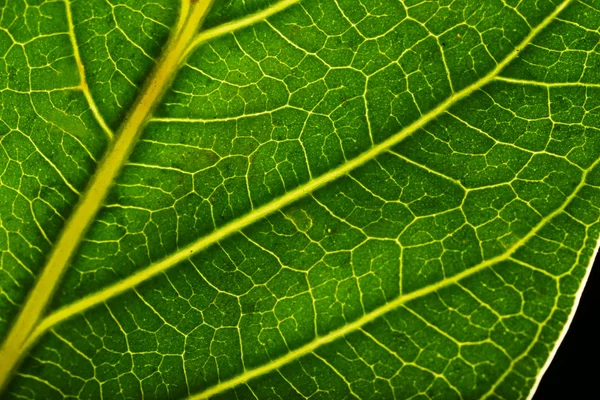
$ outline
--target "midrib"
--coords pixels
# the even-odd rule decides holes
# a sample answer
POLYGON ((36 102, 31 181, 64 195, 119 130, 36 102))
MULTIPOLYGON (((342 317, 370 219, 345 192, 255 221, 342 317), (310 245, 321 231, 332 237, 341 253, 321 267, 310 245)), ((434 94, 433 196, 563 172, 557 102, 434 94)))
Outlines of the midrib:
POLYGON ((182 6, 179 23, 164 52, 138 98, 131 112, 126 118, 119 130, 118 136, 98 166, 87 188, 64 227, 43 269, 29 295, 20 313, 8 334, 0 350, 0 391, 3 389, 19 361, 23 352, 24 346, 49 302, 68 264, 87 230, 93 221, 112 185, 133 148, 147 119, 178 69, 183 55, 196 36, 199 25, 210 7, 212 0, 192 0, 182 2, 182 6))

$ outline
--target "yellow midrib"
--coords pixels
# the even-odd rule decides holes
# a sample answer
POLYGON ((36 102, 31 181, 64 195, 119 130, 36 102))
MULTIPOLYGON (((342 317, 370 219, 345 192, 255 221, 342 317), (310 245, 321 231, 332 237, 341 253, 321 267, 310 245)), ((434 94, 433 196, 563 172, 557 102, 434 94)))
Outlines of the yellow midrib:
POLYGON ((294 189, 282 196, 217 229, 193 243, 134 274, 97 292, 85 297, 62 308, 49 315, 41 322, 32 335, 30 342, 32 343, 46 330, 62 321, 118 295, 163 272, 213 244, 242 229, 272 213, 315 191, 319 188, 343 176, 394 146, 413 133, 423 127, 448 109, 458 101, 468 96, 494 79, 506 65, 514 59, 524 47, 528 45, 538 33, 548 25, 572 0, 566 0, 551 14, 547 17, 500 63, 493 70, 480 80, 456 93, 419 119, 384 141, 374 146, 364 153, 332 170, 294 189))
POLYGON ((20 313, 8 334, 0 350, 0 392, 4 387, 20 359, 26 342, 39 321, 68 264, 84 235, 94 219, 121 168, 135 144, 145 122, 174 75, 186 50, 195 37, 200 23, 210 7, 212 0, 194 1, 190 7, 182 7, 180 21, 165 51, 130 113, 119 130, 119 136, 98 166, 84 194, 80 199, 74 211, 64 227, 41 273, 38 277, 20 313))

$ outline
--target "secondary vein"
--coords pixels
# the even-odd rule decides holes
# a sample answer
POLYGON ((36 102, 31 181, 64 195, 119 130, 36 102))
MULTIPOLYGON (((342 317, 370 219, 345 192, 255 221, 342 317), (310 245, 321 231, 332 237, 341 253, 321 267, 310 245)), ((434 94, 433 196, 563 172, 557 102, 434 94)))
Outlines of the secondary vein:
POLYGON ((201 44, 211 39, 233 32, 261 21, 299 2, 301 0, 282 0, 265 9, 259 11, 246 17, 223 24, 211 29, 206 30, 197 35, 193 42, 189 46, 185 53, 184 58, 196 49, 201 44))
MULTIPOLYGON (((270 362, 225 381, 189 397, 188 400, 208 399, 247 381, 275 370, 312 352, 322 346, 359 329, 371 322, 408 302, 435 292, 458 282, 494 265, 511 258, 514 253, 540 231, 549 222, 564 211, 585 185, 588 175, 596 166, 600 165, 600 159, 587 169, 578 185, 561 206, 546 216, 531 230, 503 253, 493 258, 484 261, 451 277, 398 297, 366 314, 360 318, 338 329, 332 331, 270 362)), ((508 375, 506 371, 500 379, 508 375)), ((529 347, 530 348, 534 345, 535 339, 529 347)))
POLYGON ((66 0, 66 11, 67 21, 69 28, 69 37, 73 47, 74 55, 80 77, 80 88, 96 120, 109 139, 114 139, 114 135, 101 114, 94 100, 89 88, 85 74, 85 70, 76 40, 75 33, 75 28, 74 26, 70 2, 66 0))

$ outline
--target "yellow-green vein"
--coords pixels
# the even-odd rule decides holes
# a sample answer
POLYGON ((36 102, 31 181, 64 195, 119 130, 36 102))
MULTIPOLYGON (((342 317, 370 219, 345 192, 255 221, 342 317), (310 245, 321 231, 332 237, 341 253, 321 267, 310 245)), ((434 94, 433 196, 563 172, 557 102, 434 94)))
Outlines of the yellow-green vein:
POLYGON ((183 58, 185 58, 201 44, 212 39, 241 29, 261 21, 299 2, 301 0, 283 0, 263 10, 257 12, 244 18, 220 25, 214 28, 203 31, 199 33, 184 54, 183 58))
POLYGON ((65 1, 67 21, 69 29, 69 37, 72 44, 75 59, 80 77, 80 88, 86 99, 89 107, 99 125, 111 141, 114 137, 114 134, 110 128, 106 123, 97 106, 89 89, 85 74, 85 70, 76 39, 75 31, 70 2, 65 1))
POLYGON ((131 113, 126 118, 119 131, 118 136, 97 168, 85 192, 81 197, 72 215, 65 225, 42 271, 32 289, 19 315, 10 330, 0 350, 0 391, 4 387, 19 361, 24 351, 24 345, 37 325, 69 262, 103 202, 116 177, 134 146, 147 119, 180 65, 181 57, 195 36, 200 23, 210 7, 212 0, 192 1, 189 8, 183 6, 182 11, 187 13, 180 20, 185 22, 179 25, 145 87, 138 98, 131 113))
POLYGON ((316 339, 283 356, 252 370, 247 371, 229 380, 220 383, 196 395, 190 396, 189 400, 206 399, 257 377, 275 370, 314 351, 321 346, 334 341, 360 328, 393 310, 410 301, 427 295, 449 286, 477 273, 486 268, 508 259, 522 246, 534 236, 549 222, 563 212, 565 208, 577 195, 586 182, 587 176, 592 169, 600 164, 599 159, 584 173, 579 184, 559 208, 540 220, 538 224, 523 237, 516 242, 503 253, 498 256, 484 261, 473 267, 444 280, 398 297, 382 306, 364 315, 355 321, 316 339))

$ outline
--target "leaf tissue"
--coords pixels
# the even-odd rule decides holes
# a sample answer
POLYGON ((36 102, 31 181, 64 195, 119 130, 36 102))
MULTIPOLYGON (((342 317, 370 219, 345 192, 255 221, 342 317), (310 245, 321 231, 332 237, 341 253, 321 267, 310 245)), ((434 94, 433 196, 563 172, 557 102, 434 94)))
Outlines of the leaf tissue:
POLYGON ((570 322, 597 250, 600 231, 600 0, 0 0, 0 398, 7 399, 530 399, 570 322))

